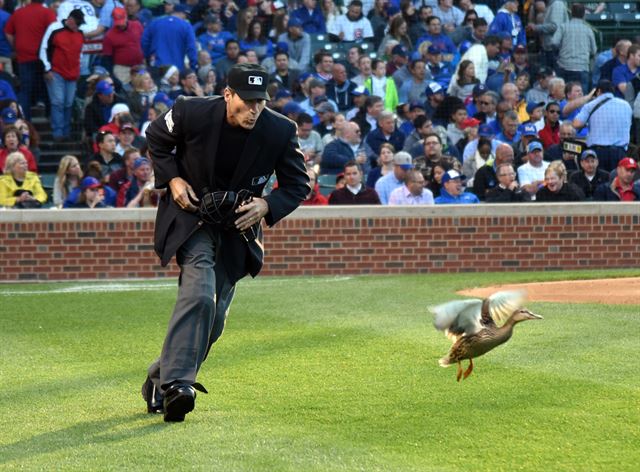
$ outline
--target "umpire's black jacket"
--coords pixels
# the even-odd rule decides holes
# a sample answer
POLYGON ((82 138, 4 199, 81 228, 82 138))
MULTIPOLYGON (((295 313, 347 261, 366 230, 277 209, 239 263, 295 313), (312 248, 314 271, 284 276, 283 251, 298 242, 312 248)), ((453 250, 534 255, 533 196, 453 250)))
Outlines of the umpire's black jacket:
MULTIPOLYGON (((219 135, 226 112, 226 103, 223 97, 179 97, 172 108, 156 119, 147 129, 146 135, 154 167, 156 188, 167 188, 170 180, 175 177, 181 177, 192 186, 199 199, 203 196, 203 189, 233 191, 244 189, 252 191, 254 195, 261 196, 264 187, 275 169, 278 186, 266 199, 270 209, 264 220, 271 226, 291 212, 304 200, 309 192, 309 180, 305 169, 303 153, 299 150, 296 123, 269 109, 264 109, 250 134, 241 156, 217 156, 219 135), (214 172, 216 159, 238 159, 237 168, 227 188, 215 188, 214 172)), ((163 266, 167 265, 180 246, 203 224, 198 215, 181 209, 173 200, 171 192, 167 192, 160 201, 156 219, 154 248, 163 266)), ((263 265, 262 234, 257 224, 257 239, 249 242, 237 232, 223 232, 221 253, 227 274, 232 284, 249 273, 255 277, 263 265)))

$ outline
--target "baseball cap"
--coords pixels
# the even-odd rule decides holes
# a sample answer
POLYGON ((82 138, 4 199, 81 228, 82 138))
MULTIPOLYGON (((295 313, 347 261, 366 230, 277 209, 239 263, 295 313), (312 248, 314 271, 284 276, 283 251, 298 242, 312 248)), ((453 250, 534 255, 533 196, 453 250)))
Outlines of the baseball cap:
POLYGON ((121 7, 117 7, 112 10, 113 25, 116 26, 123 26, 126 24, 127 20, 127 14, 125 9, 121 7))
POLYGON ((121 103, 117 103, 112 106, 110 113, 110 117, 109 122, 112 122, 116 116, 117 115, 121 113, 130 113, 130 110, 127 104, 121 103))
POLYGON ((96 88, 96 93, 104 95, 109 95, 113 93, 114 92, 113 85, 109 82, 105 80, 102 80, 97 83, 96 88))
POLYGON ((638 168, 638 164, 637 163, 633 158, 630 157, 626 157, 619 161, 618 165, 619 167, 623 167, 628 170, 634 170, 638 168))
POLYGON ((302 108, 297 102, 293 101, 289 101, 284 105, 282 109, 282 113, 286 115, 291 114, 305 112, 302 108))
POLYGON ((391 53, 393 55, 398 55, 404 57, 408 57, 408 53, 406 49, 403 45, 399 44, 398 44, 392 48, 391 53))
POLYGON ((287 25, 289 27, 301 27, 303 26, 302 22, 299 18, 295 17, 290 17, 288 22, 287 25))
POLYGON ((316 106, 324 102, 328 102, 328 98, 326 95, 322 95, 320 96, 314 97, 313 102, 313 106, 316 106))
POLYGON ((587 158, 591 158, 598 159, 597 153, 593 150, 592 149, 588 149, 584 151, 583 151, 579 157, 579 161, 586 160, 587 158))
POLYGON ((472 117, 467 117, 469 118, 464 119, 461 124, 461 128, 464 129, 479 126, 481 122, 481 121, 477 119, 472 117))
POLYGON ((8 107, 3 109, 0 115, 4 124, 12 124, 16 122, 17 120, 17 114, 12 108, 8 107))
POLYGON ((542 143, 541 143, 538 141, 534 141, 530 143, 529 144, 527 149, 529 153, 537 150, 542 151, 543 149, 542 143))
POLYGON ((69 17, 73 18, 78 26, 85 24, 85 19, 84 14, 81 9, 76 8, 71 11, 68 16, 69 17))
POLYGON ((151 164, 150 160, 144 157, 139 157, 134 161, 133 168, 135 170, 139 168, 141 166, 147 164, 147 165, 151 165, 151 164))
POLYGON ((400 12, 400 8, 396 5, 389 5, 386 10, 387 12, 388 17, 390 17, 400 12))
POLYGON ((447 182, 451 180, 458 179, 463 179, 466 177, 457 171, 453 169, 451 169, 443 174, 442 176, 441 183, 443 185, 447 182))
POLYGON ((427 97, 440 93, 444 93, 444 91, 441 85, 436 82, 430 82, 427 86, 425 90, 426 95, 427 97))
POLYGON ((442 52, 441 48, 433 44, 428 47, 427 52, 430 54, 441 54, 442 52))
POLYGON ((130 130, 135 133, 136 131, 136 129, 133 123, 125 123, 120 126, 120 130, 121 132, 125 130, 130 130))
POLYGON ((480 137, 490 137, 494 135, 494 131, 491 125, 487 124, 484 124, 479 127, 479 129, 478 133, 480 137))
POLYGON ((309 72, 305 72, 299 75, 298 81, 300 84, 304 83, 308 78, 313 76, 313 74, 309 72))
POLYGON ((522 136, 538 136, 537 127, 533 124, 524 124, 519 127, 519 132, 520 132, 522 136))
POLYGON ((413 111, 417 109, 425 110, 425 108, 423 104, 421 103, 411 103, 409 109, 411 111, 413 111))
POLYGON ((154 97, 153 100, 153 104, 161 103, 167 106, 167 107, 171 107, 173 104, 173 100, 171 100, 169 96, 164 92, 157 92, 154 97))
POLYGON ((526 53, 527 51, 526 47, 522 45, 517 45, 514 50, 514 53, 526 53))
POLYGON ((278 90, 275 96, 275 100, 278 100, 283 98, 292 97, 292 92, 286 89, 281 89, 279 90, 278 90))
POLYGON ((83 178, 81 182, 81 189, 84 190, 90 188, 95 188, 102 187, 102 185, 99 180, 94 177, 88 176, 84 178, 83 178))
POLYGON ((192 7, 189 5, 180 3, 174 6, 174 12, 183 13, 187 15, 191 13, 192 7))
POLYGON ((363 86, 357 86, 353 91, 352 89, 351 94, 356 96, 365 95, 370 95, 369 91, 363 86))
POLYGON ((285 8, 285 3, 280 0, 277 0, 273 2, 272 7, 275 10, 282 8, 285 8))
POLYGON ((289 44, 285 41, 280 41, 276 43, 276 47, 275 48, 276 52, 284 52, 288 53, 289 51, 289 44))
POLYGON ((487 86, 483 84, 479 84, 475 85, 472 91, 472 95, 475 97, 479 96, 483 94, 489 90, 487 86))
POLYGON ((408 170, 413 168, 412 157, 408 152, 400 151, 394 155, 393 159, 394 165, 399 165, 403 170, 408 170))
POLYGON ((545 66, 543 66, 539 68, 537 72, 536 77, 541 77, 541 78, 545 77, 552 76, 554 75, 554 71, 549 68, 545 66))
POLYGON ((545 106, 545 102, 528 102, 526 108, 527 114, 531 114, 536 108, 543 107, 545 106))
POLYGON ((333 107, 328 101, 324 101, 315 107, 315 111, 318 113, 324 113, 333 112, 335 111, 333 107))
POLYGON ((251 100, 255 99, 264 100, 270 100, 267 90, 268 80, 268 71, 263 67, 256 64, 243 63, 234 65, 229 71, 228 76, 228 86, 236 92, 242 100, 251 100))

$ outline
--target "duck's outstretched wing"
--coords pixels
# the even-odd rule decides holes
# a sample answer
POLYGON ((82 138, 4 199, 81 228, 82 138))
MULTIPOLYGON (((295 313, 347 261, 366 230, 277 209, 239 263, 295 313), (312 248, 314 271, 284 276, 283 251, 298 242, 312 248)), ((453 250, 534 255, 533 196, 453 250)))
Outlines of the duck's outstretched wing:
POLYGON ((447 336, 451 338, 456 339, 461 336, 474 334, 483 328, 481 321, 481 310, 483 301, 479 299, 469 299, 453 301, 430 308, 430 311, 435 314, 434 325, 438 330, 444 331, 447 336))
POLYGON ((522 290, 514 291, 502 291, 494 293, 484 301, 482 308, 482 322, 486 324, 491 322, 491 320, 498 324, 503 324, 510 315, 515 311, 522 307, 526 298, 526 291, 522 290))

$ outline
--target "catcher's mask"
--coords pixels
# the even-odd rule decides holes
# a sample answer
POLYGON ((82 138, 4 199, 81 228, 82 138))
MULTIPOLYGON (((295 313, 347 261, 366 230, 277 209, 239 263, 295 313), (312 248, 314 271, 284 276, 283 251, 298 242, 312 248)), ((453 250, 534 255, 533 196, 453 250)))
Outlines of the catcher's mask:
POLYGON ((209 224, 220 227, 227 230, 235 229, 235 221, 240 215, 235 213, 235 210, 242 205, 251 201, 253 197, 252 191, 243 189, 237 192, 229 191, 222 191, 210 192, 205 187, 203 197, 201 198, 199 208, 199 214, 203 221, 209 224))

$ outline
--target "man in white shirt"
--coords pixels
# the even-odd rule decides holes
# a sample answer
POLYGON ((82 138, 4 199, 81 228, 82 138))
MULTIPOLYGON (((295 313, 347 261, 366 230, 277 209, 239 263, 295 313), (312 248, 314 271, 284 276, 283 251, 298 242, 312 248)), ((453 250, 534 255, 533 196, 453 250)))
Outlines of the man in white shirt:
POLYGON ((522 188, 531 195, 532 199, 535 199, 535 195, 538 189, 544 182, 545 171, 550 162, 543 161, 543 147, 541 142, 537 141, 532 141, 528 146, 528 162, 518 167, 517 172, 518 176, 518 180, 522 188))
POLYGON ((402 187, 397 188, 391 192, 389 199, 389 205, 434 205, 433 193, 424 187, 425 181, 421 171, 413 169, 406 172, 405 183, 402 187))
POLYGON ((338 17, 327 32, 338 37, 342 41, 346 42, 367 40, 373 38, 373 30, 370 22, 362 13, 363 8, 361 0, 352 0, 349 5, 347 13, 338 17))

